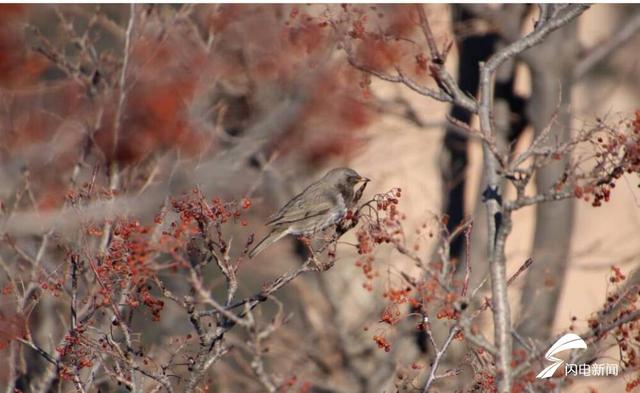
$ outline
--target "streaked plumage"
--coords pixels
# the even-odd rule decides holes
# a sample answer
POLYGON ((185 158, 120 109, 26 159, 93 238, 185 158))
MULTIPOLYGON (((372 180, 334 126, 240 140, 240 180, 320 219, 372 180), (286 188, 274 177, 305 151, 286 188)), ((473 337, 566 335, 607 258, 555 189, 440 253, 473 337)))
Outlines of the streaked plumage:
POLYGON ((346 214, 348 209, 352 207, 354 195, 354 186, 360 182, 369 181, 350 168, 337 168, 328 172, 322 179, 312 184, 282 207, 266 224, 272 228, 269 234, 263 239, 250 251, 249 256, 252 258, 269 246, 287 235, 304 236, 310 236, 326 228, 339 222, 346 214))

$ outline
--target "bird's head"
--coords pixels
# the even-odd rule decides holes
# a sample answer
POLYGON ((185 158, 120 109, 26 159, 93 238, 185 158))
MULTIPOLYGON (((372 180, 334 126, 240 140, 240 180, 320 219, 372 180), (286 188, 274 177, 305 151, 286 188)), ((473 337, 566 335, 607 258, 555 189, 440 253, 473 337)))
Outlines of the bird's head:
POLYGON ((354 170, 350 168, 335 168, 327 173, 324 178, 329 182, 338 186, 347 187, 352 188, 359 183, 364 182, 369 182, 369 179, 360 175, 354 170))

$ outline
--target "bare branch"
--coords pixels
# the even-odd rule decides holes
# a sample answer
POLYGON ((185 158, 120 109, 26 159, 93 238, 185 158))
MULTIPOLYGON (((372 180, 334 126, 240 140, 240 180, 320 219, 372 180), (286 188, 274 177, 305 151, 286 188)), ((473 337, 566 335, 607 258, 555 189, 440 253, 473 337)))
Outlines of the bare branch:
POLYGON ((546 21, 546 23, 526 36, 514 42, 501 50, 493 56, 485 65, 489 72, 495 72, 500 65, 508 59, 521 54, 526 50, 540 43, 547 35, 566 24, 577 17, 589 8, 589 5, 575 4, 565 8, 564 12, 560 12, 552 18, 546 21))
POLYGON ((527 269, 530 267, 533 262, 533 258, 528 258, 515 273, 511 276, 507 282, 507 286, 511 285, 517 278, 520 275, 527 269))
POLYGON ((121 130, 124 108, 127 97, 127 89, 126 85, 129 68, 132 36, 136 17, 136 5, 131 3, 129 19, 125 35, 125 40, 123 52, 123 63, 120 75, 119 86, 120 92, 115 119, 113 138, 112 155, 118 150, 119 134, 121 130))
MULTIPOLYGON (((489 259, 492 290, 494 326, 495 332, 494 339, 499 351, 498 360, 498 388, 501 393, 508 393, 511 389, 512 376, 511 371, 511 354, 512 348, 510 307, 508 302, 507 293, 506 261, 504 253, 506 238, 511 228, 510 214, 502 208, 501 181, 499 173, 498 162, 491 151, 489 144, 485 142, 483 148, 485 183, 486 188, 484 192, 489 227, 488 236, 490 240, 489 249, 489 259)), ((541 42, 548 34, 572 20, 586 10, 588 6, 576 5, 568 8, 565 12, 550 19, 543 25, 526 36, 516 41, 497 52, 484 64, 480 65, 479 99, 478 110, 481 132, 488 136, 493 135, 492 114, 495 81, 494 76, 499 66, 509 59, 518 55, 527 49, 541 42)))
POLYGON ((420 26, 427 41, 431 56, 431 60, 437 63, 444 63, 445 59, 441 55, 438 49, 426 16, 423 5, 419 4, 416 7, 420 20, 420 26))
POLYGON ((371 74, 385 81, 402 84, 419 94, 433 98, 439 101, 447 102, 451 102, 451 98, 442 92, 422 86, 410 78, 399 73, 396 75, 392 75, 385 72, 376 70, 358 63, 353 56, 348 56, 348 60, 351 65, 357 69, 371 74))
POLYGON ((427 331, 427 332, 436 352, 430 371, 427 381, 422 391, 423 393, 427 393, 431 387, 433 383, 438 377, 436 374, 439 367, 440 363, 442 357, 446 352, 453 339, 460 330, 457 325, 451 328, 447 337, 441 348, 438 348, 433 338, 430 328, 427 331))

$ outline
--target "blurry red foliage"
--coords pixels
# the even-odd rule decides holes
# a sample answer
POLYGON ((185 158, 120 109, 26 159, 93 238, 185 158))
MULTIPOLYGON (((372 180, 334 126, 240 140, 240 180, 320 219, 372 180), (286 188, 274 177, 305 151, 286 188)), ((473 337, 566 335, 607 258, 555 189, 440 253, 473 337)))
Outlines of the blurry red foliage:
POLYGON ((379 36, 366 35, 358 45, 356 55, 360 62, 365 66, 372 69, 381 70, 387 70, 393 66, 397 65, 400 61, 402 53, 401 49, 397 41, 393 40, 386 40, 379 36))
POLYGON ((298 121, 283 133, 283 138, 272 143, 271 148, 286 154, 293 153, 305 158, 313 164, 318 164, 331 157, 349 155, 355 152, 363 143, 362 137, 358 132, 368 126, 375 116, 359 86, 354 83, 358 78, 359 72, 343 63, 326 62, 326 58, 335 44, 329 30, 317 19, 301 12, 298 18, 283 27, 285 33, 277 47, 278 53, 271 53, 273 60, 277 59, 279 70, 279 83, 291 84, 293 76, 308 75, 303 81, 308 84, 306 92, 309 96, 298 121), (303 58, 308 61, 300 62, 303 58))
POLYGON ((25 41, 24 32, 24 24, 26 17, 26 6, 15 4, 0 4, 0 86, 7 88, 21 87, 30 84, 35 81, 46 67, 46 61, 38 55, 30 51, 25 41))
POLYGON ((331 37, 328 30, 323 27, 307 14, 300 15, 300 22, 285 29, 284 32, 288 35, 287 39, 296 55, 310 54, 318 50, 326 49, 326 45, 331 44, 331 37))
MULTIPOLYGON (((102 31, 99 22, 88 35, 88 42, 103 33, 114 41, 94 57, 67 54, 64 36, 33 35, 27 43, 24 25, 38 28, 39 21, 28 6, 3 5, 0 9, 0 84, 7 89, 0 124, 6 134, 2 144, 7 159, 28 163, 33 188, 39 207, 45 209, 60 207, 66 195, 71 171, 80 162, 100 168, 100 176, 114 160, 122 171, 169 151, 179 151, 181 157, 193 157, 206 152, 214 154, 221 144, 220 133, 228 129, 240 137, 242 131, 257 123, 284 99, 301 96, 302 108, 288 124, 271 137, 266 147, 280 156, 294 155, 295 159, 311 165, 321 164, 328 159, 352 155, 365 141, 362 132, 375 117, 365 88, 358 85, 362 74, 333 56, 337 39, 325 20, 314 14, 312 8, 265 5, 221 5, 199 6, 188 21, 176 19, 175 9, 156 7, 138 7, 131 35, 123 88, 119 85, 123 75, 125 34, 129 17, 126 11, 104 16, 116 24, 120 35, 102 31), (30 90, 17 90, 29 82, 30 90)), ((51 30, 66 31, 51 7, 51 30)), ((77 13, 61 6, 59 12, 75 22, 77 13)))
MULTIPOLYGON (((25 333, 25 322, 23 317, 7 310, 0 310, 0 350, 4 350, 12 340, 23 337, 25 333)), ((10 295, 3 290, 2 294, 5 296, 10 295)))
POLYGON ((385 6, 349 7, 340 20, 347 23, 349 40, 345 45, 349 47, 355 61, 363 67, 374 70, 395 73, 397 68, 409 76, 422 78, 426 77, 427 62, 418 44, 424 38, 418 34, 416 9, 413 5, 389 7, 385 6))
POLYGON ((114 158, 124 164, 134 163, 154 152, 177 148, 189 156, 201 151, 204 145, 202 133, 195 129, 191 120, 189 110, 194 101, 194 95, 200 81, 211 74, 210 67, 204 48, 196 43, 185 29, 177 28, 171 29, 159 38, 154 28, 150 27, 141 33, 132 44, 128 72, 126 78, 125 107, 119 125, 115 124, 117 109, 122 92, 118 89, 112 93, 107 104, 108 112, 96 138, 101 148, 108 158, 114 158), (114 128, 119 127, 120 134, 115 157, 111 157, 114 128))
POLYGON ((393 7, 385 13, 385 25, 384 29, 385 35, 401 38, 408 38, 415 30, 417 26, 418 20, 417 12, 415 6, 411 5, 402 5, 404 6, 393 7))
POLYGON ((214 33, 219 33, 227 29, 228 25, 241 19, 245 13, 249 10, 251 6, 239 4, 226 4, 221 6, 216 12, 205 13, 205 23, 210 26, 214 33))
MULTIPOLYGON (((300 153, 307 157, 310 162, 319 164, 328 158, 333 157, 351 156, 361 148, 366 140, 356 131, 363 130, 373 120, 374 115, 364 102, 357 98, 358 92, 341 92, 334 90, 340 82, 334 80, 329 81, 318 89, 317 93, 306 108, 305 115, 308 121, 291 130, 294 138, 289 140, 282 148, 300 153), (331 100, 326 99, 331 94, 335 94, 331 100)), ((343 78, 348 78, 349 71, 345 71, 343 78)))

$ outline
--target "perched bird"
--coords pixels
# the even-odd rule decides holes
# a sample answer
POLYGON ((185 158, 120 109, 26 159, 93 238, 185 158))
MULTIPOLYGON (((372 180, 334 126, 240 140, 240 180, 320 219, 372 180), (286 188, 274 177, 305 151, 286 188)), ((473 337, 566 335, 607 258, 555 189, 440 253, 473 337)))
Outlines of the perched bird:
POLYGON ((354 186, 362 182, 369 182, 367 178, 361 176, 351 168, 337 168, 331 170, 320 180, 310 185, 303 191, 294 197, 275 214, 270 219, 266 224, 272 228, 269 234, 264 238, 248 253, 251 259, 269 246, 287 235, 302 236, 310 236, 340 221, 354 204, 354 186))

